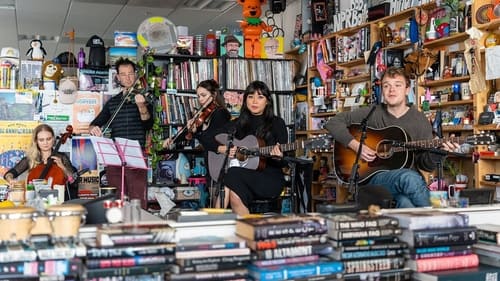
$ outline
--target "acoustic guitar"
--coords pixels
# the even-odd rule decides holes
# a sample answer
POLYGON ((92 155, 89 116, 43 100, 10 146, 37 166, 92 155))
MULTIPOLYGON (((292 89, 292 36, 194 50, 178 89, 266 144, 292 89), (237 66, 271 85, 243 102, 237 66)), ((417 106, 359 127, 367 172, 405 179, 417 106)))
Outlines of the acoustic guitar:
MULTIPOLYGON (((358 171, 359 175, 359 183, 362 183, 374 175, 379 172, 409 167, 413 164, 413 151, 424 148, 439 148, 445 141, 455 142, 460 144, 467 143, 473 145, 487 145, 495 142, 495 136, 487 134, 473 135, 465 137, 454 137, 439 139, 413 141, 409 141, 409 137, 403 129, 397 126, 389 126, 389 127, 378 129, 368 127, 367 132, 366 145, 376 151, 377 156, 375 160, 371 162, 367 162, 360 159, 359 167, 358 171)), ((356 159, 356 152, 334 141, 334 151, 333 156, 334 170, 337 177, 342 183, 348 183, 350 179, 353 165, 356 159)), ((358 124, 354 124, 349 127, 350 133, 359 141, 361 134, 361 126, 358 124)))
MULTIPOLYGON (((242 139, 234 139, 233 142, 234 146, 238 147, 236 154, 237 166, 235 161, 231 161, 232 165, 254 170, 262 170, 265 166, 265 156, 269 156, 274 146, 263 146, 264 142, 260 139, 252 135, 249 135, 242 139)), ((284 144, 280 144, 281 152, 292 151, 300 148, 317 150, 326 149, 330 149, 332 144, 331 140, 331 136, 317 136, 319 137, 307 140, 302 140, 291 143, 284 144)), ((209 172, 211 177, 215 180, 219 177, 219 173, 224 167, 225 154, 218 154, 209 150, 208 156, 209 172)), ((227 143, 228 138, 228 134, 220 134, 215 137, 216 141, 222 144, 227 143)))

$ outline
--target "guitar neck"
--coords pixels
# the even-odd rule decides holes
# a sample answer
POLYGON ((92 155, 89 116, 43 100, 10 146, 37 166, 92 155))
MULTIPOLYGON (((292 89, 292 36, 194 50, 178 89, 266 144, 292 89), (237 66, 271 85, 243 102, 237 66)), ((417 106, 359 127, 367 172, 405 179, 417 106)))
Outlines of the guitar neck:
MULTIPOLYGON (((296 150, 298 147, 298 142, 291 142, 293 143, 281 144, 280 145, 280 150, 283 152, 296 150)), ((274 147, 274 145, 270 146, 260 147, 259 149, 259 153, 265 155, 269 155, 272 150, 274 147)))
POLYGON ((460 144, 462 144, 466 142, 466 138, 464 137, 460 137, 456 136, 458 137, 452 137, 437 139, 428 140, 412 141, 406 143, 411 147, 428 148, 432 148, 439 147, 445 142, 454 142, 460 144))

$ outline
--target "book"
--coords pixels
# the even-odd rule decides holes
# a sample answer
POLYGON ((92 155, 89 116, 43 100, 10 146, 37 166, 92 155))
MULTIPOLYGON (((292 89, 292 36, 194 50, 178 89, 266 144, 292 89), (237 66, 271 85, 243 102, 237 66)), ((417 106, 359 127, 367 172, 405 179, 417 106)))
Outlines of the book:
POLYGON ((347 274, 366 272, 371 272, 385 270, 399 269, 405 267, 405 259, 402 257, 395 257, 391 258, 376 258, 368 259, 354 260, 342 261, 345 269, 344 273, 347 274))
POLYGON ((94 243, 87 246, 87 258, 93 259, 100 258, 130 257, 138 256, 157 255, 173 255, 176 248, 175 244, 168 244, 163 243, 159 244, 139 245, 129 245, 109 247, 99 247, 94 243))
POLYGON ((481 225, 476 225, 477 229, 477 231, 478 241, 492 243, 498 245, 500 245, 500 225, 486 224, 479 224, 481 225))
POLYGON ((202 221, 194 222, 178 222, 174 220, 166 220, 166 223, 175 230, 174 242, 178 242, 184 239, 193 238, 197 238, 207 236, 211 236, 224 237, 233 236, 235 232, 235 228, 236 222, 233 218, 229 220, 202 221))
POLYGON ((11 262, 26 261, 35 261, 37 258, 37 253, 35 248, 25 244, 13 244, 11 245, 2 243, 0 246, 0 262, 3 263, 11 262))
POLYGON ((175 233, 174 234, 174 229, 167 225, 131 225, 109 226, 105 226, 97 228, 96 235, 96 245, 102 247, 106 247, 124 245, 144 244, 155 243, 168 243, 173 241, 175 233))
POLYGON ((253 264, 257 266, 265 266, 286 265, 291 264, 306 263, 315 262, 319 261, 319 256, 317 255, 309 255, 307 256, 302 256, 287 258, 280 259, 264 260, 256 260, 252 261, 253 264))
POLYGON ((411 259, 406 261, 406 266, 415 271, 420 272, 435 271, 440 270, 457 269, 462 268, 473 267, 478 266, 479 262, 478 255, 474 254, 470 254, 470 255, 450 257, 435 258, 421 259, 415 260, 411 259))
POLYGON ((481 264, 484 264, 497 267, 500 267, 500 258, 497 254, 496 256, 485 255, 479 252, 477 252, 478 257, 481 264))
POLYGON ((463 227, 468 226, 468 216, 463 214, 457 213, 446 213, 434 210, 430 211, 420 212, 409 212, 391 213, 386 215, 394 218, 399 221, 399 226, 403 228, 412 229, 423 229, 440 228, 463 227))
POLYGON ((372 237, 368 239, 357 239, 337 240, 331 239, 330 242, 334 247, 341 247, 360 246, 377 245, 391 243, 395 243, 400 242, 399 238, 395 236, 392 236, 388 237, 372 237))
POLYGON ((418 259, 433 258, 444 257, 459 256, 468 255, 473 253, 472 245, 456 245, 454 246, 442 246, 438 247, 422 248, 410 249, 408 254, 404 256, 410 259, 418 259), (432 249, 427 251, 417 251, 423 249, 432 249))
POLYGON ((87 269, 83 270, 82 276, 83 280, 87 280, 91 278, 105 277, 114 276, 121 276, 140 275, 154 273, 162 273, 168 271, 169 265, 167 264, 152 264, 150 265, 134 266, 113 268, 109 268, 87 269))
POLYGON ((157 264, 169 264, 173 263, 175 259, 173 255, 151 255, 147 256, 122 257, 112 258, 100 258, 96 259, 88 258, 86 260, 86 265, 88 269, 103 268, 110 268, 125 267, 146 265, 157 264))
POLYGON ((222 280, 241 280, 246 278, 248 270, 243 268, 241 269, 234 269, 228 270, 212 271, 196 273, 187 273, 173 274, 171 273, 166 275, 167 280, 174 281, 188 281, 197 280, 201 281, 222 280))
POLYGON ((253 255, 255 259, 261 260, 280 259, 293 257, 313 255, 326 255, 331 253, 333 249, 331 245, 324 243, 326 244, 318 244, 297 246, 285 247, 273 249, 270 249, 253 251, 253 255))
POLYGON ((254 250, 277 249, 275 248, 294 246, 308 245, 313 244, 323 243, 328 242, 327 235, 323 234, 324 235, 312 235, 304 237, 290 237, 273 239, 259 240, 256 241, 252 240, 244 239, 247 241, 247 245, 250 249, 254 250))
POLYGON ((73 275, 79 273, 81 269, 82 265, 80 259, 70 259, 66 260, 58 260, 36 261, 14 262, 3 263, 0 267, 0 277, 13 277, 13 275, 33 276, 50 275, 73 275))
POLYGON ((374 227, 392 226, 394 227, 398 226, 398 220, 394 218, 386 216, 371 216, 367 214, 355 214, 347 213, 345 214, 334 214, 336 215, 329 214, 325 215, 327 219, 328 230, 332 230, 355 229, 374 227))
POLYGON ((335 251, 328 256, 336 260, 350 260, 361 259, 378 258, 391 257, 402 256, 405 250, 402 249, 383 249, 379 250, 356 251, 349 252, 345 252, 335 251))
POLYGON ((414 230, 406 229, 403 232, 399 237, 401 241, 408 243, 408 247, 423 247, 438 246, 455 245, 472 244, 478 241, 477 240, 476 227, 460 227, 458 228, 451 228, 429 229, 414 230))
POLYGON ((247 239, 254 240, 260 240, 274 238, 306 236, 318 234, 323 234, 327 232, 326 219, 315 215, 306 215, 291 215, 289 216, 279 215, 271 217, 261 218, 250 218, 238 219, 236 222, 236 234, 247 239))
POLYGON ((495 244, 479 242, 471 246, 475 249, 473 250, 479 249, 490 252, 500 254, 500 246, 495 244))
POLYGON ((234 248, 232 249, 212 249, 206 250, 184 251, 176 251, 175 256, 177 259, 198 258, 212 257, 231 256, 242 256, 250 254, 250 248, 234 248))
POLYGON ((496 267, 482 264, 478 264, 480 265, 477 267, 458 269, 438 271, 422 272, 414 272, 412 276, 413 280, 420 281, 472 281, 470 280, 479 281, 485 281, 498 280, 498 276, 500 275, 500 267, 496 267))
POLYGON ((229 209, 207 209, 207 211, 183 211, 175 212, 173 218, 178 222, 192 222, 201 221, 216 220, 214 221, 221 220, 235 220, 238 216, 229 209))
POLYGON ((400 228, 385 228, 379 227, 381 228, 366 228, 354 229, 336 230, 332 230, 328 231, 328 237, 335 240, 357 239, 364 238, 380 237, 389 236, 393 236, 401 234, 402 232, 400 228))
POLYGON ((324 275, 308 276, 310 277, 297 278, 287 279, 287 281, 343 281, 342 274, 337 273, 333 273, 335 274, 324 275))
POLYGON ((344 275, 344 280, 347 281, 372 280, 383 281, 394 281, 411 280, 412 275, 412 271, 407 268, 398 268, 400 269, 384 270, 372 272, 354 273, 344 275))
POLYGON ((270 266, 266 267, 260 267, 252 264, 248 266, 249 276, 256 280, 265 281, 284 280, 296 278, 310 277, 313 276, 330 275, 338 273, 341 274, 343 270, 343 266, 341 262, 337 261, 322 261, 324 262, 287 265, 270 266))
POLYGON ((209 235, 195 238, 180 239, 176 244, 175 248, 177 252, 187 251, 206 250, 225 249, 246 248, 246 241, 243 239, 234 235, 234 236, 221 237, 209 235))
POLYGON ((217 271, 238 268, 246 267, 249 261, 237 261, 235 262, 212 263, 187 266, 182 266, 175 264, 170 267, 170 272, 176 274, 194 272, 217 271))
POLYGON ((249 255, 242 255, 238 256, 225 256, 209 257, 187 258, 177 258, 175 263, 181 266, 192 266, 205 264, 222 263, 246 262, 251 260, 251 256, 249 255))
POLYGON ((380 244, 369 245, 351 246, 345 246, 335 247, 335 251, 338 252, 347 252, 360 251, 381 250, 405 249, 408 247, 406 242, 395 242, 394 243, 380 244))

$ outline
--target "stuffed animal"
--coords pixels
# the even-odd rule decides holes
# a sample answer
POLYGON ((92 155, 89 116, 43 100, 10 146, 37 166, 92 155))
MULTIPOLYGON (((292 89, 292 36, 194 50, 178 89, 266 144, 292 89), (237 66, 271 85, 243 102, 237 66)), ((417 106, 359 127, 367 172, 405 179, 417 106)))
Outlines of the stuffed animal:
POLYGON ((269 26, 260 19, 262 12, 261 5, 265 4, 267 0, 236 0, 242 7, 242 14, 244 18, 240 25, 243 33, 244 39, 244 47, 245 57, 250 58, 261 58, 260 51, 261 53, 261 47, 260 40, 262 31, 271 32, 273 28, 269 26))
POLYGON ((41 40, 37 39, 33 39, 30 43, 31 48, 27 51, 26 56, 30 57, 33 60, 41 60, 43 61, 46 54, 47 54, 45 49, 44 48, 41 40))
POLYGON ((52 80, 56 82, 56 86, 58 84, 63 74, 63 70, 61 65, 57 64, 52 61, 47 61, 43 63, 42 68, 42 75, 44 80, 52 80))

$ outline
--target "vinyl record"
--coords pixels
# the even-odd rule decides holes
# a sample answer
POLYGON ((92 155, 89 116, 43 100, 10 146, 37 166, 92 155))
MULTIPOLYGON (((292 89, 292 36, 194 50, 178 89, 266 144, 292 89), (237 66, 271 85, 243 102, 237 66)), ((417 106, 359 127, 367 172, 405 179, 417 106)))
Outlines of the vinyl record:
POLYGON ((177 38, 177 34, 176 27, 171 21, 163 17, 150 17, 142 22, 139 26, 137 33, 137 38, 139 45, 145 48, 150 48, 155 49, 157 53, 167 53, 176 47, 177 38))

